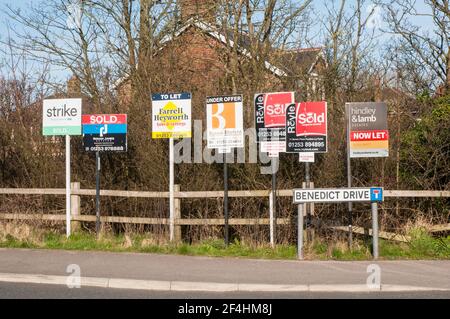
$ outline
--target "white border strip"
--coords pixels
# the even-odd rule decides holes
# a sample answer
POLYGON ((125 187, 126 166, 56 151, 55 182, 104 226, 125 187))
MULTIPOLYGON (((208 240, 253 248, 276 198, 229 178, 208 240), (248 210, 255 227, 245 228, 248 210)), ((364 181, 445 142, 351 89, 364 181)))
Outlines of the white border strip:
MULTIPOLYGON (((173 291, 194 291, 217 292, 394 292, 417 291, 450 291, 450 289, 431 287, 423 287, 399 285, 383 285, 379 288, 370 288, 366 285, 349 285, 345 284, 323 285, 293 285, 271 284, 231 283, 197 282, 167 281, 138 280, 130 279, 110 278, 88 277, 81 277, 81 287, 93 287, 136 290, 173 291)), ((65 276, 40 275, 32 274, 22 274, 0 273, 0 282, 22 283, 56 285, 66 285, 69 277, 65 276)))

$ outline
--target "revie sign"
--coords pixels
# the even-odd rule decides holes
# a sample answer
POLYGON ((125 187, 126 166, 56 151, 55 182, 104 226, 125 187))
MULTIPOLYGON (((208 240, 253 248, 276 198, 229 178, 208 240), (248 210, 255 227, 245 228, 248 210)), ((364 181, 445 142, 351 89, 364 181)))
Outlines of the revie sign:
POLYGON ((285 145, 286 135, 286 109, 290 104, 294 103, 294 92, 277 92, 273 93, 262 93, 256 94, 254 102, 255 106, 255 125, 257 137, 257 142, 260 143, 260 148, 262 152, 267 152, 274 155, 286 151, 285 145))
POLYGON ((370 188, 365 188, 319 189, 294 189, 294 204, 307 203, 328 203, 351 202, 379 202, 383 201, 383 188, 377 187, 370 188))
POLYGON ((82 99, 45 99, 43 102, 43 136, 64 135, 81 135, 82 99))
POLYGON ((323 101, 319 102, 305 102, 288 105, 286 112, 286 153, 292 153, 310 152, 317 153, 322 153, 327 151, 327 103, 323 101))

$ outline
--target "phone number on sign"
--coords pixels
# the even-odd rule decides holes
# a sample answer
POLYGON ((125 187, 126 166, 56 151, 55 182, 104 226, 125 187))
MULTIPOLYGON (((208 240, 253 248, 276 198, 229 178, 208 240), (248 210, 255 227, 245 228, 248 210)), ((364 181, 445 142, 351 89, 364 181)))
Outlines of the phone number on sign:
POLYGON ((289 142, 288 145, 288 147, 298 147, 302 148, 303 147, 312 148, 312 147, 316 148, 320 148, 325 146, 325 143, 323 142, 289 142))

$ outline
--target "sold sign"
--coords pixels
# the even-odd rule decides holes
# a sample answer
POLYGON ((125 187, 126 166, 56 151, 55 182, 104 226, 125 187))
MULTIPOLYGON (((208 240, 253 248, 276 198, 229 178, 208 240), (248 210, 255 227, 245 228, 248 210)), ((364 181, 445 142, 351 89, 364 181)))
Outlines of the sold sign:
POLYGON ((127 115, 125 114, 95 114, 93 115, 83 115, 82 118, 82 124, 127 124, 127 115))
POLYGON ((280 127, 284 128, 286 124, 286 120, 285 111, 287 106, 294 102, 294 92, 283 92, 279 93, 266 93, 264 100, 264 124, 266 128, 276 127, 280 127))
POLYGON ((286 112, 286 153, 323 153, 327 151, 327 104, 324 100, 317 102, 310 102, 294 103, 288 106, 286 112))

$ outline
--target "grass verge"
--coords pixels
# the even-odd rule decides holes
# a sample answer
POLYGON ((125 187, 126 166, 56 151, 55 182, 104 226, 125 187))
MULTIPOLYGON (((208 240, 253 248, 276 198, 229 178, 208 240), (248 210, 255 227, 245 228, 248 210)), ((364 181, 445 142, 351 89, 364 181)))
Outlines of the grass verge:
MULTIPOLYGON (((5 233, 5 227, 0 227, 0 248, 33 248, 96 251, 174 254, 198 256, 231 257, 257 258, 268 259, 296 259, 297 248, 293 245, 277 245, 274 249, 266 244, 262 245, 248 244, 236 240, 227 247, 221 239, 211 239, 192 244, 182 243, 166 243, 155 240, 149 234, 143 235, 132 234, 114 235, 110 233, 102 234, 98 238, 93 234, 85 232, 77 232, 67 239, 64 234, 53 232, 38 232, 28 229, 22 232, 16 227, 13 232, 5 233)), ((450 236, 442 238, 433 238, 425 231, 419 228, 410 230, 411 242, 407 243, 402 243, 380 240, 380 258, 385 259, 450 259, 450 236)), ((371 247, 361 240, 355 240, 352 249, 348 248, 346 242, 340 241, 325 241, 317 240, 305 247, 305 259, 326 260, 368 260, 372 258, 371 247)))

